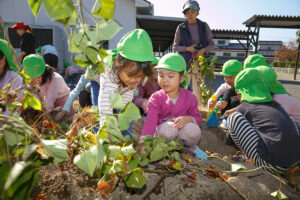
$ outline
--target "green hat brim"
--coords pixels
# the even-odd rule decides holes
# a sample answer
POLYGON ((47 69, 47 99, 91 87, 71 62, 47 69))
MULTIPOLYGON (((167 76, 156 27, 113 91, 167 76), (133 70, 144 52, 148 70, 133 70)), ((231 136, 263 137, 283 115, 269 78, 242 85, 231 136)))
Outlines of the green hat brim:
POLYGON ((276 82, 272 82, 271 84, 268 84, 268 87, 271 93, 272 92, 274 94, 287 94, 287 92, 283 85, 281 83, 277 81, 274 81, 276 82))
POLYGON ((245 86, 242 88, 236 88, 236 89, 241 95, 241 100, 245 102, 254 103, 264 103, 273 101, 272 97, 269 90, 265 87, 263 83, 255 83, 257 84, 253 84, 246 86, 245 86))

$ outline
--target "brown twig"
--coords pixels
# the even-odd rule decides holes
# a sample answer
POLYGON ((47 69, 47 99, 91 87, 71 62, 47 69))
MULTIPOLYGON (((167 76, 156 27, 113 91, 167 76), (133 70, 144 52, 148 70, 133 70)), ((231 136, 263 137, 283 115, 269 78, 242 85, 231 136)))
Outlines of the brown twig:
POLYGON ((224 182, 228 184, 228 186, 232 189, 241 197, 245 200, 248 200, 248 198, 241 192, 228 181, 227 181, 225 177, 220 174, 220 176, 223 180, 224 182))
POLYGON ((161 182, 163 182, 163 180, 167 177, 165 176, 161 176, 161 177, 157 182, 153 188, 149 190, 145 196, 143 196, 141 200, 145 200, 149 198, 152 193, 160 186, 161 182))
POLYGON ((181 190, 188 200, 191 200, 191 198, 189 194, 185 191, 181 184, 179 184, 179 189, 181 190))

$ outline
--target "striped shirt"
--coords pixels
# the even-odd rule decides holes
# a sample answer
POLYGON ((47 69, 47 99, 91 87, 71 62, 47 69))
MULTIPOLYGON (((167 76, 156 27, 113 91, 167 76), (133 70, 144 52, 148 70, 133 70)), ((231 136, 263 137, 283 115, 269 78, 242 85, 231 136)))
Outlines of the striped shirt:
POLYGON ((113 110, 112 110, 110 101, 109 100, 109 96, 114 93, 118 91, 121 95, 123 100, 123 105, 125 106, 128 102, 132 101, 136 87, 130 89, 127 87, 123 87, 118 84, 120 80, 119 80, 118 76, 113 73, 111 69, 111 68, 106 67, 106 71, 105 72, 100 74, 100 88, 98 100, 99 113, 100 117, 100 128, 103 126, 106 120, 106 115, 110 115, 113 114, 113 110))

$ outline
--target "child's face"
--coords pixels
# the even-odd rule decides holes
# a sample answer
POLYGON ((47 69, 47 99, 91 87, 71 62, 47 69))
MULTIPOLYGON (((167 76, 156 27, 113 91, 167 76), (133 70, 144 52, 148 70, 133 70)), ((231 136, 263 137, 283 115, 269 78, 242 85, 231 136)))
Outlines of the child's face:
POLYGON ((180 85, 185 79, 185 75, 180 75, 180 73, 175 71, 167 70, 163 69, 165 70, 158 70, 158 83, 160 87, 161 88, 167 93, 173 92, 178 90, 178 89, 180 85))
POLYGON ((37 77, 33 79, 32 78, 32 83, 33 85, 37 85, 40 86, 42 82, 42 76, 39 76, 37 77))
POLYGON ((231 86, 233 88, 234 87, 234 83, 236 76, 224 76, 224 78, 225 82, 231 86))
POLYGON ((119 71, 119 77, 123 85, 127 87, 134 87, 138 85, 144 77, 142 70, 139 70, 137 73, 137 67, 135 62, 130 62, 129 64, 119 71))

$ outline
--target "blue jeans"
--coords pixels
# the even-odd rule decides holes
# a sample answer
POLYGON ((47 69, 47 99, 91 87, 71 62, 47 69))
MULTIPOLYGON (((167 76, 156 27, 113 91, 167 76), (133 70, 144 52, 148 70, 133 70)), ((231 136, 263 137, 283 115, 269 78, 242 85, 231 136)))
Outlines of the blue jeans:
POLYGON ((90 81, 91 85, 91 93, 92 105, 94 106, 98 106, 98 100, 100 85, 95 81, 90 81))

